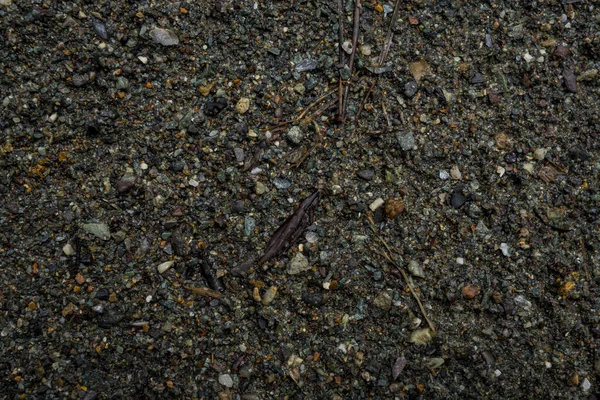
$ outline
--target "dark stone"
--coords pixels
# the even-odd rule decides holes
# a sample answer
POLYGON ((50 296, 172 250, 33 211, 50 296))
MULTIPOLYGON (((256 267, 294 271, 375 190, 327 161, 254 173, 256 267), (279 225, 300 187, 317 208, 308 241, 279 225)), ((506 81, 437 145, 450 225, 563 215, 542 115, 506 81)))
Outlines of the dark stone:
POLYGON ((109 298, 109 294, 108 290, 104 288, 100 288, 97 292, 96 294, 96 298, 100 300, 107 301, 109 298))
POLYGON ((92 22, 95 31, 98 36, 104 40, 108 40, 109 36, 108 31, 105 24, 101 21, 97 19, 93 19, 92 22))
POLYGON ((553 58, 557 60, 561 60, 566 58, 570 55, 570 51, 568 47, 558 45, 560 46, 557 46, 553 54, 553 58))
POLYGON ((408 98, 412 98, 417 93, 418 89, 418 85, 416 81, 410 81, 405 84, 404 89, 404 95, 408 98))
POLYGON ((363 179, 369 181, 373 179, 375 175, 375 171, 371 168, 367 168, 357 172, 357 176, 358 176, 363 179))
POLYGON ((460 208, 467 202, 467 198, 462 192, 457 190, 457 191, 453 192, 450 202, 452 207, 456 209, 460 208))
POLYGON ((323 301, 323 295, 324 294, 316 292, 318 293, 304 293, 302 296, 302 300, 307 304, 317 307, 322 305, 323 301))
POLYGON ((207 115, 213 117, 217 115, 223 110, 227 107, 227 99, 220 97, 222 98, 216 98, 218 99, 212 101, 208 101, 205 105, 205 110, 207 115))
POLYGON ((590 154, 588 152, 583 146, 579 145, 575 145, 568 150, 569 155, 573 158, 578 159, 582 161, 586 161, 590 158, 590 154))
POLYGON ((471 79, 471 83, 475 85, 485 84, 485 79, 483 75, 479 73, 475 73, 471 79))
POLYGON ((232 203, 232 212, 237 213, 243 213, 245 209, 245 205, 243 201, 241 200, 237 200, 232 203))
POLYGON ((504 160, 506 163, 513 164, 517 161, 517 154, 513 152, 509 152, 504 156, 504 160))
POLYGON ((122 194, 124 194, 130 191, 134 185, 134 181, 129 179, 125 179, 120 181, 117 183, 117 191, 122 194))
POLYGON ((577 91, 577 86, 576 77, 572 69, 565 68, 563 71, 563 76, 565 83, 566 88, 568 92, 572 93, 576 93, 577 91))

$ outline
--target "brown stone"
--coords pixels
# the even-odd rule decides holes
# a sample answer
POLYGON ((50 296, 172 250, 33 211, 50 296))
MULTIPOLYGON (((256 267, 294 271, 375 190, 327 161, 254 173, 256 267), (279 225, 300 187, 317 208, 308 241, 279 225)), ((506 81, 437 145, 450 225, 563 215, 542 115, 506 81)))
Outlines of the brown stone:
POLYGON ((388 218, 393 219, 398 215, 404 210, 404 204, 401 200, 397 199, 390 199, 386 202, 385 211, 385 212, 388 218))
POLYGON ((468 284, 461 290, 462 296, 466 299, 472 299, 480 294, 480 288, 478 285, 472 284, 468 284))

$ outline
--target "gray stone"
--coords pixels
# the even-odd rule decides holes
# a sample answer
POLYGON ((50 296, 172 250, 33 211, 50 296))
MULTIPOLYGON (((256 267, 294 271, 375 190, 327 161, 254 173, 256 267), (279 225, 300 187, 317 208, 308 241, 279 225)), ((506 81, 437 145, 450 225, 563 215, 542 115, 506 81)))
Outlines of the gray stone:
POLYGON ((392 304, 392 299, 390 295, 387 291, 383 291, 378 294, 374 300, 373 304, 382 310, 387 311, 391 308, 392 304))
POLYGON ((93 235, 103 240, 110 240, 111 234, 109 228, 106 224, 100 223, 90 223, 82 225, 82 227, 86 233, 93 235))
POLYGON ((156 42, 164 46, 169 46, 176 45, 180 42, 176 34, 170 30, 166 29, 157 28, 150 31, 149 34, 150 38, 156 42))
POLYGON ((402 133, 398 132, 396 135, 399 144, 402 150, 406 151, 414 149, 415 145, 415 140, 413 135, 412 132, 402 133))
POLYGON ((294 144, 298 145, 303 141, 304 137, 304 136, 299 126, 294 126, 288 131, 287 136, 288 140, 294 144))
POLYGON ((307 259, 301 252, 297 252, 293 259, 292 259, 288 265, 286 272, 291 275, 298 274, 305 271, 311 270, 312 268, 307 259))
POLYGON ((220 384, 228 388, 234 387, 233 386, 233 381, 232 377, 228 374, 221 374, 220 376, 219 374, 218 380, 220 384))

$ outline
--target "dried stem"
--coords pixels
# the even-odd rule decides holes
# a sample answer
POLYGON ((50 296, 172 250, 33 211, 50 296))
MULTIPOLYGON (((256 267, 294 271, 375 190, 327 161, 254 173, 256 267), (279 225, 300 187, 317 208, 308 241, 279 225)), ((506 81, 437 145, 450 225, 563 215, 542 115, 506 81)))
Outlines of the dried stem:
POLYGON ((371 216, 367 215, 366 217, 370 224, 370 227, 373 233, 380 242, 384 246, 385 250, 376 252, 381 255, 400 272, 403 278, 411 293, 417 302, 421 312, 423 316, 427 322, 431 330, 435 333, 436 329, 428 317, 418 295, 415 291, 410 282, 405 272, 396 262, 392 251, 388 245, 382 237, 378 235, 376 231, 375 224, 371 216))
MULTIPOLYGON (((350 72, 350 79, 352 78, 353 70, 355 55, 356 55, 358 38, 360 25, 360 0, 355 0, 354 7, 354 11, 352 46, 352 51, 348 67, 350 72)), ((348 94, 349 86, 344 86, 343 101, 341 117, 342 121, 344 120, 348 101, 348 94)))

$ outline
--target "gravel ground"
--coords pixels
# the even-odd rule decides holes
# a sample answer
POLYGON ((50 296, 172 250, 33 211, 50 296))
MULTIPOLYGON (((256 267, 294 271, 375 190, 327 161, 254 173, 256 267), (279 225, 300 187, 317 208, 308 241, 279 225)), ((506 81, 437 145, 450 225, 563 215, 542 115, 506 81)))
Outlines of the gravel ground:
MULTIPOLYGON (((600 371, 600 203, 600 16, 598 1, 415 1, 401 3, 387 62, 376 64, 391 20, 393 2, 363 1, 353 75, 339 63, 337 2, 331 0, 158 2, 57 2, 0 0, 0 373, 0 398, 145 399, 508 399, 541 398, 598 399, 600 371), (338 81, 349 79, 346 118, 338 116, 338 81), (269 240, 290 215, 288 237, 269 240), (318 204, 298 205, 318 189, 318 204), (359 118, 355 118, 372 81, 374 85, 359 118)), ((351 51, 353 1, 344 1, 343 48, 351 51)))

